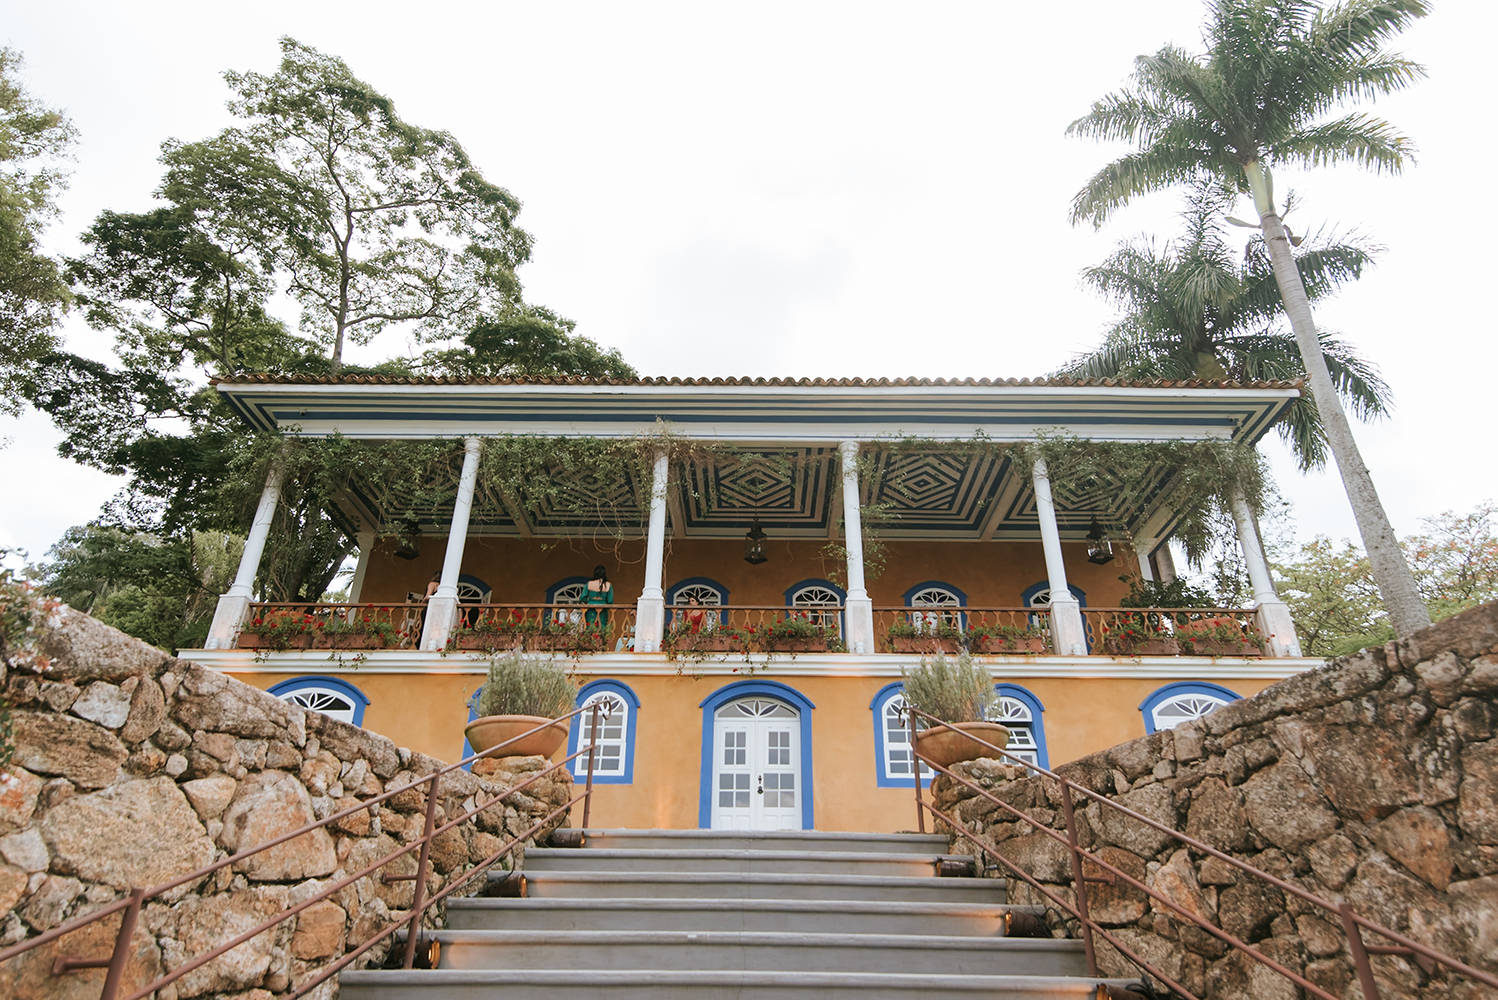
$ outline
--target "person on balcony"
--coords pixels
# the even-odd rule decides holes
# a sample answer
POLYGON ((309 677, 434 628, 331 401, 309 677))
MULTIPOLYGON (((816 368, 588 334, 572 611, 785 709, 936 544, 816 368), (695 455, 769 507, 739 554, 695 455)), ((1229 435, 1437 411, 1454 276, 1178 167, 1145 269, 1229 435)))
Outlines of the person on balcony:
MULTIPOLYGON (((591 578, 587 583, 582 596, 582 603, 586 605, 614 605, 614 593, 612 585, 607 578, 606 568, 600 565, 595 567, 591 578)), ((607 611, 589 610, 585 614, 585 621, 590 625, 596 625, 607 627, 609 615, 607 611)))
POLYGON ((688 597, 688 606, 682 613, 684 621, 686 622, 691 633, 698 633, 702 631, 706 617, 706 613, 698 597, 694 595, 688 597))

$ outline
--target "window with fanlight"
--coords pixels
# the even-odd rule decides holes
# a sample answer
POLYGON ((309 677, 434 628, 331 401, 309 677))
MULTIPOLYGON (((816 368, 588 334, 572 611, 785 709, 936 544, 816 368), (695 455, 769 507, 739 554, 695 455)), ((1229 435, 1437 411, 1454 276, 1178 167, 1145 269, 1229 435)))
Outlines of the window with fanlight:
POLYGON ((996 707, 988 714, 989 720, 1004 725, 1009 732, 1009 740, 1006 748, 1010 753, 1040 767, 1049 767, 1041 712, 1045 711, 1038 699, 1028 690, 1017 685, 1004 683, 995 686, 998 696, 996 707))
MULTIPOLYGON (((586 685, 579 691, 577 706, 586 710, 574 717, 569 736, 569 754, 588 747, 593 741, 593 705, 599 706, 597 729, 597 750, 594 757, 593 778, 595 783, 632 784, 636 715, 640 702, 631 688, 621 682, 613 680, 599 680, 586 685)), ((571 767, 578 783, 586 783, 588 763, 586 754, 576 758, 571 767)))
MULTIPOLYGON (((914 787, 913 767, 917 765, 912 754, 904 708, 903 687, 899 681, 884 686, 875 696, 870 705, 874 718, 876 780, 879 787, 914 787)), ((1045 708, 1034 695, 1023 687, 1006 683, 994 686, 999 699, 988 720, 1002 723, 1009 731, 1008 752, 1040 767, 1049 767, 1042 714, 1045 708)), ((922 785, 930 783, 931 771, 923 764, 919 764, 922 785)))
POLYGON ((280 699, 357 726, 362 726, 365 710, 370 702, 360 689, 339 678, 320 676, 306 676, 280 682, 268 689, 269 693, 280 699))
POLYGON ((1152 693, 1140 706, 1147 734, 1174 728, 1182 723, 1200 718, 1231 702, 1242 699, 1240 695, 1222 686, 1205 682, 1184 682, 1166 685, 1152 693))
POLYGON ((957 588, 943 582, 931 581, 914 586, 904 594, 905 605, 913 610, 909 614, 910 623, 920 632, 935 632, 942 627, 958 629, 963 627, 961 608, 966 605, 966 595, 957 588))
POLYGON ((846 596, 845 591, 826 580, 806 580, 794 585, 785 592, 787 606, 796 610, 797 615, 812 621, 825 628, 842 628, 841 609, 846 596))

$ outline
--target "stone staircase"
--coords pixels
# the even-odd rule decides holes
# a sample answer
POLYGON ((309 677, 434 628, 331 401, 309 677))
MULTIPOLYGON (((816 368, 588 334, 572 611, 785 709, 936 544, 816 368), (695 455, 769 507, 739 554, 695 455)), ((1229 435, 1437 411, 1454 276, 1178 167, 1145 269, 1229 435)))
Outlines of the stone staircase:
POLYGON ((590 831, 582 849, 530 849, 526 855, 527 898, 454 898, 448 905, 448 928, 435 933, 443 946, 436 970, 344 972, 342 1000, 476 1000, 493 997, 604 998, 763 998, 814 1000, 856 995, 862 1000, 903 1000, 913 995, 1005 999, 1097 996, 1098 979, 1087 977, 1080 941, 1004 937, 1004 917, 1007 907, 1003 880, 934 877, 947 841, 939 836, 799 832, 651 831, 590 831))

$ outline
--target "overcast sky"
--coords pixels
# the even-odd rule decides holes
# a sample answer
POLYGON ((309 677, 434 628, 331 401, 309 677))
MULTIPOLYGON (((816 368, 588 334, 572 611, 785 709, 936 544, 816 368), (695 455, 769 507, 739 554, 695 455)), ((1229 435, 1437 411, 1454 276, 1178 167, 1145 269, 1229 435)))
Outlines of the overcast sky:
MULTIPOLYGON (((1022 9, 1013 3, 569 4, 48 3, 9 2, 0 41, 24 53, 30 92, 67 113, 82 134, 71 183, 49 241, 58 252, 77 252, 76 237, 100 211, 149 209, 163 139, 202 139, 228 124, 223 70, 274 71, 281 34, 343 57, 355 73, 392 98, 406 121, 454 133, 488 177, 524 200, 521 223, 537 237, 533 261, 521 271, 528 300, 554 308, 648 375, 1038 377, 1096 342, 1112 311, 1079 285, 1079 270, 1106 257, 1116 241, 1144 232, 1172 235, 1181 197, 1161 194, 1123 210, 1100 232, 1067 224, 1068 201, 1088 176, 1121 150, 1065 137, 1064 128, 1097 98, 1126 84, 1133 56, 1172 43, 1199 50, 1199 0, 1072 0, 1022 9)), ((1429 79, 1375 107, 1417 142, 1419 163, 1398 178, 1342 169, 1276 177, 1299 196, 1293 228, 1357 230, 1387 247, 1377 268, 1317 311, 1320 325, 1343 334, 1381 367, 1398 398, 1392 418, 1356 432, 1397 531, 1417 531, 1420 517, 1498 496, 1492 431, 1498 349, 1478 233, 1489 221, 1495 139, 1484 118, 1498 6, 1487 0, 1440 0, 1396 47, 1428 66, 1429 79)), ((0 493, 0 541, 41 556, 68 526, 89 521, 120 483, 55 457, 56 434, 45 419, 0 420, 8 487, 0 493)), ((1300 536, 1357 534, 1335 472, 1302 477, 1274 438, 1265 442, 1300 536)), ((75 319, 65 329, 72 350, 107 358, 110 343, 75 319)), ((399 334, 352 356, 381 356, 403 350, 399 334)))

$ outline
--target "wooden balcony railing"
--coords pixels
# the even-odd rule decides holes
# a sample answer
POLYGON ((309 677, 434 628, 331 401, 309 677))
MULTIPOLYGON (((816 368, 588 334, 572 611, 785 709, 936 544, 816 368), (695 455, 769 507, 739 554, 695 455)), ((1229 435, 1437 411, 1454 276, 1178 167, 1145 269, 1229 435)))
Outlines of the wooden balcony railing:
POLYGON ((253 603, 237 641, 238 648, 276 650, 317 648, 367 650, 416 648, 420 640, 425 606, 421 604, 273 603, 253 603))
POLYGON ((933 654, 937 652, 955 653, 964 648, 975 654, 1038 654, 1051 652, 1049 608, 1031 607, 883 607, 874 609, 874 628, 876 647, 879 652, 933 654))
POLYGON ((516 649, 527 651, 578 654, 633 650, 637 609, 632 605, 589 605, 552 603, 548 604, 460 604, 457 621, 448 642, 448 649, 488 651, 516 649))
POLYGON ((662 647, 667 653, 802 652, 846 651, 844 640, 844 608, 838 604, 807 607, 721 605, 675 605, 667 607, 667 621, 662 647))
POLYGON ((1094 654, 1132 656, 1188 655, 1207 656, 1260 657, 1265 656, 1266 643, 1253 624, 1253 610, 1216 608, 1165 609, 1085 608, 1082 612, 1091 650, 1094 654))

